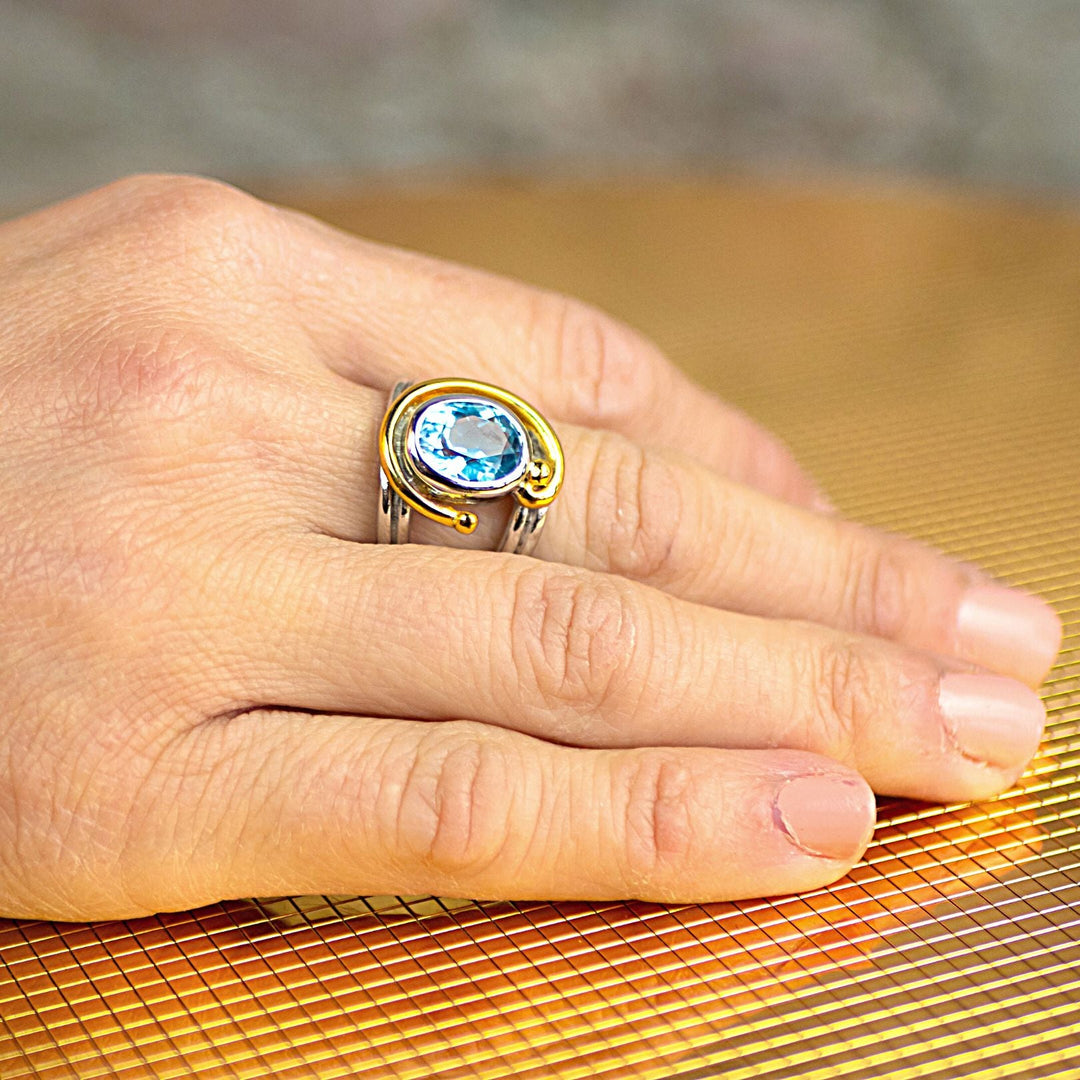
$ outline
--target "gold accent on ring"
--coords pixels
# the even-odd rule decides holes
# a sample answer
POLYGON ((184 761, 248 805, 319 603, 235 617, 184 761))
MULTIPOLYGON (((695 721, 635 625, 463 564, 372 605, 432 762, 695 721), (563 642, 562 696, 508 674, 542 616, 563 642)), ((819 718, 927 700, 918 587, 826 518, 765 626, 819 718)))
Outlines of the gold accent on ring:
POLYGON ((564 459, 560 442, 549 424, 534 408, 508 390, 475 380, 442 378, 424 381, 411 386, 392 402, 384 415, 379 432, 379 458, 388 482, 407 505, 428 518, 464 534, 472 533, 479 523, 475 511, 458 508, 478 498, 488 498, 511 493, 520 504, 528 508, 548 506, 557 496, 564 474, 564 459), (500 404, 513 414, 524 430, 528 441, 529 460, 523 475, 503 487, 479 492, 442 491, 419 473, 406 452, 406 435, 415 415, 423 405, 437 398, 455 396, 486 398, 500 404))

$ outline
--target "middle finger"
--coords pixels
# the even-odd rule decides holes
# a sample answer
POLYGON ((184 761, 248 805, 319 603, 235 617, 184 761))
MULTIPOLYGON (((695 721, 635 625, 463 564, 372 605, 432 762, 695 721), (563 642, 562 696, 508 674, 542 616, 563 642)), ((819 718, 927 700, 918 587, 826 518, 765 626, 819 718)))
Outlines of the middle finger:
POLYGON ((1038 695, 1018 682, 873 637, 847 634, 814 624, 739 615, 688 602, 618 577, 514 556, 422 546, 372 547, 289 530, 253 542, 243 595, 229 594, 211 614, 214 626, 227 625, 232 692, 249 709, 274 705, 323 712, 402 716, 425 720, 473 719, 578 747, 703 746, 810 750, 856 767, 880 793, 936 799, 984 798, 1007 787, 1034 753, 1046 718, 1038 695))

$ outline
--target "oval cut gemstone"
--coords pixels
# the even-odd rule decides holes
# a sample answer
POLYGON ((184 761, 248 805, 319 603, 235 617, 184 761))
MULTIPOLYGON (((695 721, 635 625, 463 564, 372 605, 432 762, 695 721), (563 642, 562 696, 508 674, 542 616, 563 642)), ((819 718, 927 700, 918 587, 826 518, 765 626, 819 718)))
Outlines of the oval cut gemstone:
POLYGON ((450 484, 477 490, 505 487, 523 474, 527 463, 527 438, 519 422, 510 412, 495 402, 466 398, 441 398, 429 403, 419 410, 413 422, 415 456, 428 472, 450 484))

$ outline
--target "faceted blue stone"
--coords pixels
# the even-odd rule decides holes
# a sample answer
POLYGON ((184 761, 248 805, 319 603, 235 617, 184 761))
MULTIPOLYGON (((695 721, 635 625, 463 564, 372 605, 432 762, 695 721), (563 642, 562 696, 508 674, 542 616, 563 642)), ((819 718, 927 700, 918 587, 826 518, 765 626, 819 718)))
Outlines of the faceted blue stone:
POLYGON ((527 461, 527 443, 525 433, 516 418, 496 402, 467 398, 441 398, 429 403, 418 412, 413 422, 415 455, 429 472, 452 485, 478 490, 503 487, 523 474, 527 461))

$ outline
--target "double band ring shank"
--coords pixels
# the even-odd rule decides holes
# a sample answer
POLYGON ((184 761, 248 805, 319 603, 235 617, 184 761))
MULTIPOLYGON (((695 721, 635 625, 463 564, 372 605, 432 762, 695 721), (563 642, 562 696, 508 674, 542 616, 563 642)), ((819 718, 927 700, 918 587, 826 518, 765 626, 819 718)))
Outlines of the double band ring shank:
POLYGON ((437 379, 414 384, 402 381, 395 386, 379 431, 380 491, 377 540, 381 543, 407 543, 411 518, 414 511, 461 533, 472 533, 478 525, 478 503, 511 494, 516 504, 497 550, 529 555, 535 546, 547 512, 562 483, 564 465, 560 442, 542 416, 513 393, 492 385, 466 379, 437 379), (477 444, 477 450, 460 448, 459 429, 477 444))

